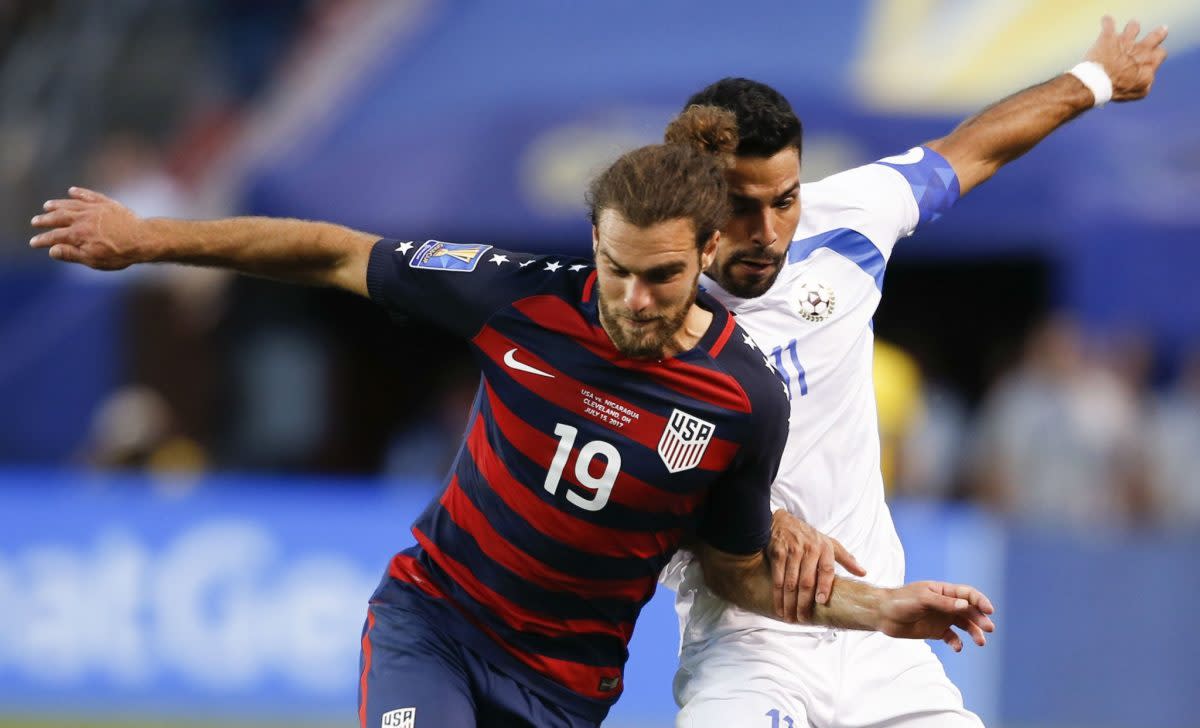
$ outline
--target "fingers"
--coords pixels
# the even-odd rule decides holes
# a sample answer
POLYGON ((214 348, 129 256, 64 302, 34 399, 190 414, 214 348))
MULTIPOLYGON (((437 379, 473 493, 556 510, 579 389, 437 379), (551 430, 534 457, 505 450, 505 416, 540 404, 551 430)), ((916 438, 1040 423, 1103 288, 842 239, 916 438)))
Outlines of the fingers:
POLYGON ((824 550, 820 545, 810 544, 805 547, 799 570, 799 583, 796 592, 797 603, 796 608, 797 619, 800 619, 810 611, 815 599, 819 575, 819 565, 824 550))
POLYGON ((57 244, 71 243, 71 234, 68 228, 56 228, 47 232, 41 233, 35 236, 30 239, 30 246, 34 248, 47 248, 57 244))
POLYGON ((954 625, 966 632, 977 646, 982 647, 986 645, 986 637, 981 626, 971 620, 964 617, 960 617, 954 621, 954 625))
POLYGON ((784 592, 784 615, 788 621, 794 621, 802 615, 802 610, 811 604, 812 581, 805 585, 805 560, 808 549, 797 548, 789 550, 788 561, 784 592), (803 592, 808 591, 807 601, 803 601, 803 592))
POLYGON ((1110 15, 1104 15, 1101 19, 1102 35, 1110 35, 1115 34, 1116 28, 1115 19, 1110 15))
POLYGON ((42 204, 45 211, 52 211, 61 209, 70 210, 83 210, 88 209, 88 204, 82 201, 73 199, 51 199, 42 204))
POLYGON ((962 651, 963 645, 961 638, 955 633, 953 629, 948 627, 940 638, 953 649, 957 653, 962 651))
POLYGON ((947 614, 957 613, 954 624, 968 633, 976 644, 982 646, 986 643, 985 632, 994 632, 995 625, 988 615, 993 610, 990 602, 977 590, 963 585, 941 584, 943 594, 935 594, 936 600, 930 605, 947 614), (987 612, 983 611, 986 605, 987 612))
POLYGON ((50 257, 56 260, 64 262, 85 263, 83 255, 79 248, 66 244, 57 244, 50 248, 49 253, 50 257))
POLYGON ((787 549, 783 547, 772 547, 770 559, 774 589, 774 608, 777 616, 783 618, 786 614, 784 610, 784 596, 786 576, 786 565, 787 549))
POLYGON ((950 615, 972 611, 978 611, 982 614, 983 610, 971 601, 973 589, 957 585, 934 582, 929 584, 929 589, 920 591, 920 601, 923 606, 941 613, 950 615))
POLYGON ((1134 19, 1130 19, 1127 23, 1121 35, 1121 40, 1131 44, 1136 41, 1141 29, 1140 23, 1134 19))
POLYGON ((1168 34, 1168 28, 1165 24, 1154 29, 1143 38, 1140 44, 1148 48, 1157 48, 1166 38, 1168 34))
POLYGON ((71 198, 88 202, 100 202, 111 201, 106 196, 96 191, 85 188, 72 186, 68 191, 71 198))
POLYGON ((961 617, 969 621, 978 626, 984 632, 995 632, 995 624, 991 619, 976 608, 972 607, 962 613, 961 617))
POLYGON ((1169 55, 1167 50, 1161 47, 1157 47, 1151 53, 1151 61, 1153 69, 1157 70, 1169 55))
MULTIPOLYGON (((802 557, 801 547, 780 544, 772 547, 772 576, 774 584, 774 603, 777 614, 780 618, 790 622, 796 620, 801 613, 797 593, 801 587, 802 557)), ((811 603, 811 594, 808 601, 803 603, 803 609, 811 603)))
POLYGON ((994 613, 994 607, 988 598, 979 590, 967 585, 935 582, 934 589, 944 595, 963 600, 986 614, 994 613))
POLYGON ((816 568, 816 590, 815 600, 817 604, 823 605, 827 603, 832 590, 835 573, 835 550, 833 540, 829 538, 820 550, 816 568))
POLYGON ((967 600, 944 594, 932 589, 930 590, 920 590, 918 600, 924 609, 948 615, 952 615, 971 607, 967 600))
POLYGON ((34 216, 31 220, 31 225, 40 228, 56 228, 69 226, 76 218, 78 214, 78 210, 61 209, 57 209, 49 212, 34 216))
POLYGON ((839 542, 835 539, 831 539, 833 543, 836 562, 844 567, 849 572, 857 576, 865 576, 868 572, 857 561, 855 557, 839 542))

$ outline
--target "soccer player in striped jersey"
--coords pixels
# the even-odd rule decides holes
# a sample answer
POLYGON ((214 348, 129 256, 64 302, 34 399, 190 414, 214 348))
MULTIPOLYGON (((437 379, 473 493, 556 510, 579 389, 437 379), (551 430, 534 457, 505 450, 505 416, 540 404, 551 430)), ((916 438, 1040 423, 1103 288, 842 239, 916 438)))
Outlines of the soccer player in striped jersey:
MULTIPOLYGON (((738 116, 740 143, 729 177, 735 210, 702 285, 733 312, 784 375, 792 405, 789 439, 771 498, 778 511, 772 545, 779 614, 803 614, 837 594, 833 562, 882 586, 901 584, 905 559, 884 497, 872 371, 873 334, 871 320, 879 302, 886 263, 897 241, 942 215, 955 201, 1066 122, 1105 100, 1128 101, 1145 97, 1165 56, 1166 28, 1157 28, 1139 41, 1136 21, 1119 34, 1108 16, 1097 42, 1074 70, 998 102, 938 141, 804 186, 799 183, 801 124, 784 98, 764 84, 729 78, 698 92, 688 103, 723 106, 738 116)), ((821 728, 979 725, 927 645, 874 633, 841 633, 820 627, 782 624, 726 603, 705 588, 704 573, 681 554, 664 575, 664 582, 677 587, 682 636, 680 667, 675 682, 679 728, 815 726, 821 728)), ((945 640, 961 650, 958 638, 948 633, 945 640)))
MULTIPOLYGON (((416 544, 395 556, 372 600, 363 632, 359 719, 361 726, 597 726, 620 693, 628 640, 640 609, 653 593, 659 572, 685 538, 697 550, 714 589, 747 609, 769 615, 774 595, 764 552, 770 532, 769 492, 786 436, 788 404, 782 383, 767 360, 723 306, 696 288, 701 269, 711 264, 729 209, 725 172, 737 139, 731 113, 699 110, 681 116, 678 139, 704 139, 714 154, 681 144, 653 145, 625 154, 596 180, 591 190, 595 262, 501 250, 485 244, 386 240, 329 224, 252 218, 207 222, 138 219, 120 205, 92 191, 72 189, 71 199, 51 201, 33 224, 50 229, 32 240, 55 258, 105 269, 162 260, 214 265, 294 281, 338 286, 369 297, 397 316, 422 318, 469 339, 484 376, 463 446, 442 492, 412 526, 416 544)), ((991 626, 973 589, 931 600, 924 585, 886 590, 848 583, 812 621, 936 638, 952 624, 980 633, 991 626)))

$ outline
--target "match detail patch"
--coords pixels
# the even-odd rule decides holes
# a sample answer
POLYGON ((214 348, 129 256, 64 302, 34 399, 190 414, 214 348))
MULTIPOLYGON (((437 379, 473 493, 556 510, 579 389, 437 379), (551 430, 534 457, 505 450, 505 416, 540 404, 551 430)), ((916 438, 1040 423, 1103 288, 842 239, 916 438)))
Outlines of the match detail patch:
POLYGON ((410 260, 410 267, 459 272, 470 272, 475 270, 484 253, 491 249, 493 245, 477 244, 460 244, 429 240, 417 250, 410 260))
POLYGON ((715 430, 713 424, 674 408, 656 450, 669 472, 675 473, 694 468, 700 463, 715 430))

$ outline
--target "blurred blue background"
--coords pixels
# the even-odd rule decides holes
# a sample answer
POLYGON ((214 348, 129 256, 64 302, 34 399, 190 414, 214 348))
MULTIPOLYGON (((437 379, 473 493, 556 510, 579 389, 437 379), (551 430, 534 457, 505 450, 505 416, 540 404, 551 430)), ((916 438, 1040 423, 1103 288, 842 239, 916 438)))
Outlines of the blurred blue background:
MULTIPOLYGON (((1200 297, 1192 281, 1200 255, 1200 7, 1193 1, 855 0, 833 3, 710 2, 493 3, 470 0, 18 0, 0 4, 0 717, 94 720, 350 721, 361 609, 389 554, 409 543, 407 527, 453 455, 478 374, 463 346, 433 329, 397 326, 353 297, 172 266, 104 275, 54 264, 27 248, 28 218, 72 183, 95 186, 143 214, 194 217, 259 214, 325 219, 409 240, 428 237, 586 255, 589 236, 582 196, 589 177, 627 148, 654 141, 688 95, 721 76, 746 75, 778 86, 805 122, 804 179, 812 180, 942 135, 982 106, 1074 65, 1094 38, 1102 12, 1171 26, 1170 55, 1148 100, 1094 111, 1075 121, 896 250, 875 324, 885 472, 914 578, 964 579, 990 590, 1000 608, 1000 634, 986 649, 945 659, 969 704, 996 725, 1193 726, 1200 709, 1186 610, 1200 589, 1200 297)), ((627 693, 609 725, 667 725, 675 644, 672 612, 659 595, 636 631, 627 693)))

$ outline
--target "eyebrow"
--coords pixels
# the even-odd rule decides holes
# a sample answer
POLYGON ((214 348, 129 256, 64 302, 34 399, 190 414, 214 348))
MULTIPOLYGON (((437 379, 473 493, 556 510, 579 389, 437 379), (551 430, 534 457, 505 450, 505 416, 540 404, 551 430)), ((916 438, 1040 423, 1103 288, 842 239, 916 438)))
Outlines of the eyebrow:
POLYGON ((786 190, 780 194, 776 196, 776 199, 784 197, 790 196, 797 193, 799 189, 800 185, 799 180, 786 190))
POLYGON ((647 270, 641 274, 646 277, 657 276, 667 277, 683 270, 687 267, 686 263, 678 261, 671 263, 663 264, 647 270))
MULTIPOLYGON (((732 201, 736 203, 758 203, 758 198, 731 192, 729 196, 732 201)), ((797 194, 801 183, 797 181, 786 190, 772 197, 772 200, 776 200, 797 194)))
MULTIPOLYGON (((639 272, 640 276, 666 276, 683 270, 687 267, 687 263, 683 261, 675 261, 667 263, 639 272)), ((605 251, 602 250, 598 253, 608 260, 612 265, 621 270, 628 270, 625 266, 621 264, 605 251)))
POLYGON ((604 250, 599 250, 598 253, 604 257, 608 262, 614 266, 623 270, 625 268, 614 259, 604 250))

